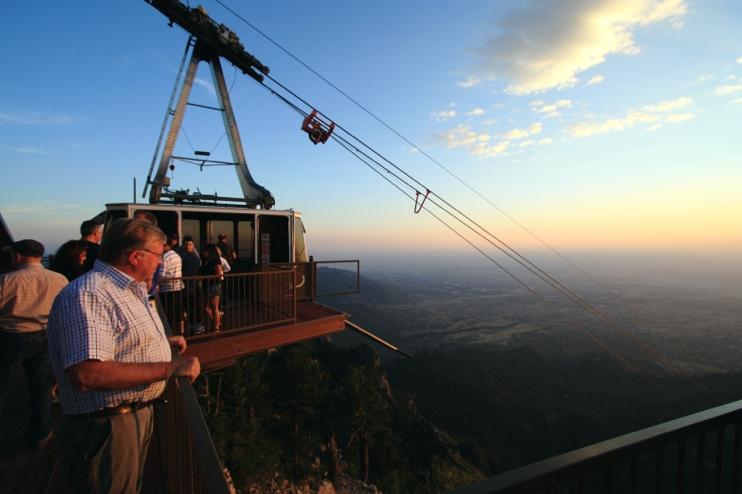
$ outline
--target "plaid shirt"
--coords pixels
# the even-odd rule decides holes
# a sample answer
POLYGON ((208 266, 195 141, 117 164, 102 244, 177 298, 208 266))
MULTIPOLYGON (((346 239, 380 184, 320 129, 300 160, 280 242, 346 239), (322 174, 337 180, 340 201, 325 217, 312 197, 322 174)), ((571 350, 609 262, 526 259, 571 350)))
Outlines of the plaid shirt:
POLYGON ((64 413, 69 414, 85 413, 130 402, 154 400, 163 392, 166 382, 162 381, 119 390, 94 390, 82 392, 72 386, 65 370, 74 365, 86 360, 113 361, 135 363, 168 362, 172 359, 170 346, 161 321, 156 310, 149 302, 145 283, 138 283, 134 279, 102 261, 96 261, 93 270, 72 282, 59 294, 52 307, 48 324, 49 353, 53 371, 58 382, 60 399, 64 413))
POLYGON ((183 290, 184 286, 184 282, 178 278, 182 278, 182 259, 175 251, 169 250, 163 254, 162 262, 159 268, 160 272, 159 291, 162 292, 170 292, 183 290))
POLYGON ((19 266, 17 270, 0 276, 0 331, 18 333, 37 332, 45 329, 47 325, 47 319, 53 302, 58 293, 67 285, 67 279, 61 274, 47 270, 41 264, 33 263, 19 266))

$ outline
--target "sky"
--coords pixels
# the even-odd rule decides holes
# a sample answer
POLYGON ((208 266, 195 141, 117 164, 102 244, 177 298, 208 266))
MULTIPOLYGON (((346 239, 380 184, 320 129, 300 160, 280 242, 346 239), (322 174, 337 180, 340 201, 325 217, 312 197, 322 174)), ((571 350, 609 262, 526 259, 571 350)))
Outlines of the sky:
MULTIPOLYGON (((516 248, 535 249, 541 244, 500 212, 504 211, 553 247, 564 250, 705 252, 715 256, 739 253, 742 246, 742 36, 742 4, 729 0, 638 0, 486 1, 472 0, 344 2, 243 2, 224 0, 225 4, 382 119, 416 146, 406 143, 213 0, 204 0, 203 6, 214 19, 235 31, 246 48, 271 69, 270 75, 364 141, 430 189, 516 248), (423 155, 428 154, 475 190, 481 197, 423 155)), ((4 65, 0 86, 0 211, 16 238, 38 238, 51 249, 77 234, 79 223, 103 210, 105 203, 131 201, 136 177, 139 201, 188 35, 143 1, 12 2, 4 7, 6 22, 0 34, 4 65)), ((332 141, 315 147, 300 129, 301 118, 254 81, 223 64, 250 170, 258 183, 271 190, 280 208, 303 212, 309 247, 318 257, 359 257, 449 253, 478 256, 465 242, 426 213, 414 214, 414 203, 332 141)), ((231 159, 218 113, 190 108, 176 147, 178 155, 209 149, 214 159, 231 159)), ((232 169, 199 170, 179 163, 173 173, 174 186, 231 196, 241 194, 232 169)), ((216 97, 207 66, 201 66, 190 101, 213 106, 216 97)), ((491 249, 454 221, 448 221, 485 250, 491 249)))

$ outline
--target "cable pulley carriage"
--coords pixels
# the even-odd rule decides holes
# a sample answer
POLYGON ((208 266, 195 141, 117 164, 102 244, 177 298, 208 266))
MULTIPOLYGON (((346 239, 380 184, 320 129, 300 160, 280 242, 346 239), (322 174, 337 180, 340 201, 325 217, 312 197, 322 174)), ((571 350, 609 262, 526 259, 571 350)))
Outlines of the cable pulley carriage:
POLYGON ((335 127, 335 123, 327 120, 321 116, 315 108, 313 111, 304 118, 301 129, 306 132, 311 142, 316 145, 320 143, 326 143, 332 134, 335 127))

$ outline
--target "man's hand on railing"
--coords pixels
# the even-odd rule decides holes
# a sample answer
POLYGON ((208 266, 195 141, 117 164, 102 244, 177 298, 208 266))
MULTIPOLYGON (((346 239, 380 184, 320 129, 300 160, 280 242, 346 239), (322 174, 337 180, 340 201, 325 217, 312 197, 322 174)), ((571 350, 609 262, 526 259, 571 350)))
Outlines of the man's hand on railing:
POLYGON ((186 350, 187 346, 186 340, 183 336, 177 335, 179 336, 174 336, 168 337, 168 340, 172 349, 176 351, 178 354, 182 354, 186 350))
POLYGON ((178 356, 171 364, 171 369, 170 376, 179 377, 187 377, 192 383, 200 375, 200 363, 197 357, 183 356, 178 356))

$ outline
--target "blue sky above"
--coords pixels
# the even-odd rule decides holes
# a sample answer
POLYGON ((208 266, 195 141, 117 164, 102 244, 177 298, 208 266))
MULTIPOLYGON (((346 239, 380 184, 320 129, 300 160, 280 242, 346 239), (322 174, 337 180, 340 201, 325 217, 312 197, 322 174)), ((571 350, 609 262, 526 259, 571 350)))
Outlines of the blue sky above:
MULTIPOLYGON (((739 137, 742 112, 742 6, 733 1, 460 1, 414 2, 280 2, 227 4, 359 101, 545 239, 561 248, 646 248, 732 251, 742 246, 742 141, 739 137)), ((0 149, 3 174, 0 210, 17 237, 36 237, 52 247, 75 235, 80 221, 101 211, 105 203, 132 200, 132 176, 141 186, 150 163, 187 35, 144 2, 13 2, 4 9, 8 22, 1 34, 6 74, 0 82, 0 149)), ((246 77, 224 65, 249 165, 256 180, 274 193, 278 207, 303 211, 311 245, 317 252, 351 257, 368 252, 421 251, 462 249, 466 246, 425 214, 413 215, 412 204, 334 143, 314 147, 300 130, 300 118, 246 77)), ((428 186, 516 245, 533 246, 531 239, 483 201, 286 56, 213 1, 202 2, 211 17, 235 30, 248 50, 271 68, 271 75, 413 174, 428 186)), ((176 150, 180 155, 214 148, 215 159, 230 157, 218 114, 190 108, 176 150)), ((174 185, 227 195, 240 194, 231 170, 202 172, 180 165, 174 172, 174 185)), ((214 104, 210 73, 203 66, 191 101, 214 104)))

